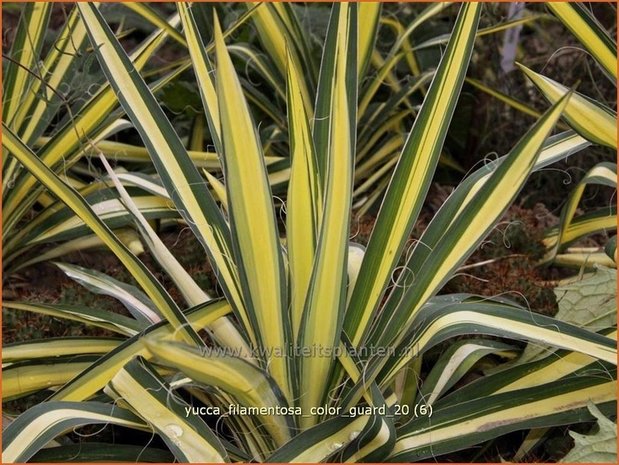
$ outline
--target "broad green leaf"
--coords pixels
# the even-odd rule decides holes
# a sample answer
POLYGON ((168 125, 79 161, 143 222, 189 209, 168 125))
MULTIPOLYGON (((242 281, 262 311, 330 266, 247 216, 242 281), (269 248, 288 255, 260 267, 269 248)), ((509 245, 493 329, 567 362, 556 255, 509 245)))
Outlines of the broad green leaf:
POLYGON ((607 418, 593 403, 586 406, 592 415, 597 419, 598 432, 587 435, 580 434, 572 431, 568 432, 575 442, 574 448, 564 457, 558 462, 565 463, 615 463, 617 460, 617 428, 616 423, 607 418))
MULTIPOLYGON (((557 299, 559 309, 555 317, 558 320, 595 331, 611 327, 617 325, 616 304, 616 294, 617 272, 612 269, 598 268, 594 273, 588 274, 580 279, 565 283, 555 288, 554 292, 557 299)), ((529 344, 526 348, 517 363, 528 362, 539 358, 553 349, 537 344, 533 345, 529 344)))
POLYGON ((617 325, 616 304, 616 293, 617 271, 612 269, 598 268, 594 273, 586 275, 582 279, 565 283, 554 289, 560 311, 554 316, 556 319, 596 331, 617 325))

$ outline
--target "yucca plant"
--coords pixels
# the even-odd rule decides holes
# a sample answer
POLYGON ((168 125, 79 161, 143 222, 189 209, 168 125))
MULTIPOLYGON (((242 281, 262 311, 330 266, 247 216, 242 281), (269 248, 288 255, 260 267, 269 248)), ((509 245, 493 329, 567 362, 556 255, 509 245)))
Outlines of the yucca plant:
MULTIPOLYGON (((599 163, 588 170, 570 194, 561 212, 559 225, 549 230, 543 240, 548 252, 541 262, 580 267, 598 265, 616 268, 615 246, 616 238, 609 241, 607 250, 595 248, 569 247, 575 242, 591 234, 603 232, 616 232, 617 218, 615 205, 608 205, 576 216, 577 209, 587 186, 604 186, 617 189, 617 163, 608 161, 599 163)), ((589 10, 584 5, 576 3, 548 3, 548 8, 579 40, 611 83, 616 86, 617 72, 616 62, 617 52, 615 43, 589 10)), ((617 150, 616 112, 599 102, 582 94, 575 93, 566 107, 563 117, 566 123, 592 144, 617 150)), ((567 87, 520 64, 519 67, 550 103, 555 103, 570 90, 567 87)))
MULTIPOLYGON (((616 238, 609 241, 606 250, 586 248, 569 248, 570 244, 590 234, 608 231, 617 233, 617 206, 611 205, 576 216, 576 210, 587 186, 599 185, 617 189, 617 164, 612 162, 603 162, 594 166, 586 173, 573 190, 561 212, 559 225, 548 232, 544 241, 549 250, 544 261, 552 260, 554 263, 575 266, 591 266, 595 264, 616 267, 615 246, 616 238)), ((548 7, 578 39, 591 55, 606 77, 616 86, 617 78, 617 48, 614 42, 591 13, 582 4, 556 3, 549 3, 548 7)), ((617 113, 604 105, 584 95, 576 95, 567 106, 564 115, 565 120, 574 130, 594 144, 611 148, 616 154, 617 148, 617 113)), ((568 91, 566 87, 525 67, 521 66, 526 75, 540 90, 550 102, 554 102, 568 91)))
MULTIPOLYGON (((617 164, 610 162, 601 162, 590 168, 570 193, 561 211, 558 225, 548 230, 543 241, 547 251, 540 263, 579 268, 581 276, 584 268, 595 268, 595 273, 588 276, 591 282, 608 272, 599 267, 616 268, 616 206, 611 204, 577 215, 577 209, 588 186, 604 186, 617 190, 617 164), (574 247, 573 244, 592 234, 599 233, 612 234, 605 247, 574 247)), ((616 66, 616 45, 596 19, 581 3, 547 3, 548 8, 579 40, 611 83, 616 86, 617 71, 616 66)), ((616 113, 603 104, 583 95, 576 95, 568 105, 564 114, 564 121, 592 144, 612 148, 616 156, 617 145, 616 134, 616 113)), ((568 92, 566 87, 519 64, 520 68, 552 104, 568 92)), ((547 436, 549 428, 536 428, 531 430, 515 455, 516 460, 520 459, 547 436)), ((593 310, 596 317, 592 320, 583 319, 576 315, 557 314, 556 317, 584 326, 592 324, 600 315, 602 305, 593 310)), ((614 291, 611 287, 602 298, 614 302, 614 291)), ((536 353, 534 348, 523 355, 523 359, 531 359, 531 353, 536 353)), ((568 278, 564 283, 569 288, 576 279, 568 278)), ((616 278, 616 274, 610 274, 612 283, 616 278)))
MULTIPOLYGON (((111 112, 119 105, 111 88, 104 84, 98 88, 93 97, 81 106, 71 105, 70 94, 64 94, 60 89, 70 88, 73 73, 78 73, 83 62, 86 45, 86 31, 76 11, 72 11, 43 62, 38 63, 46 35, 52 3, 32 3, 24 6, 13 45, 5 63, 3 102, 3 123, 37 152, 39 158, 89 200, 103 217, 119 215, 118 202, 104 185, 88 186, 69 170, 85 155, 82 137, 86 137, 95 142, 127 127, 127 122, 121 119, 122 114, 111 112)), ((67 248, 74 250, 97 241, 96 237, 82 238, 88 231, 82 224, 70 222, 74 215, 47 193, 31 174, 22 168, 10 152, 3 152, 3 267, 6 276, 26 264, 40 260, 40 249, 33 255, 27 256, 36 246, 65 239, 75 239, 67 248), (44 209, 35 218, 31 218, 34 205, 44 209)), ((160 31, 146 41, 143 48, 132 56, 140 70, 166 36, 160 31)), ((164 208, 164 202, 151 196, 138 201, 146 200, 150 209, 164 208)), ((127 231, 119 236, 128 244, 137 240, 134 233, 127 231)), ((57 254, 57 249, 50 252, 50 259, 57 254)))
POLYGON ((106 225, 80 193, 55 173, 9 125, 3 124, 3 147, 26 171, 81 219, 130 271, 141 291, 80 268, 60 265, 83 282, 132 302, 135 318, 89 309, 28 302, 4 302, 4 308, 45 313, 101 326, 120 335, 118 339, 79 338, 19 343, 3 347, 3 390, 12 399, 51 387, 55 393, 13 420, 3 434, 3 461, 58 460, 70 453, 87 460, 170 460, 170 454, 147 444, 115 449, 97 443, 41 449, 59 435, 85 424, 109 424, 158 434, 178 462, 268 461, 418 461, 466 448, 515 430, 594 420, 586 405, 591 402, 608 412, 615 408, 616 333, 612 326, 596 333, 540 315, 505 298, 437 294, 489 232, 526 183, 530 173, 578 151, 587 141, 570 131, 548 137, 573 96, 568 92, 540 117, 508 154, 471 174, 454 191, 410 250, 406 246, 432 180, 471 56, 482 6, 476 2, 462 5, 444 53, 394 168, 366 250, 348 242, 357 140, 359 5, 340 2, 332 6, 315 102, 301 86, 303 72, 290 45, 285 49, 286 99, 291 167, 286 203, 285 238, 280 237, 263 147, 217 19, 213 20, 213 58, 193 14, 194 4, 178 3, 178 11, 209 128, 224 174, 223 185, 210 175, 205 180, 135 65, 123 50, 95 3, 78 3, 79 19, 109 84, 144 144, 158 175, 133 178, 140 187, 172 203, 204 248, 225 298, 213 299, 200 288, 156 235, 135 198, 102 154, 110 182, 149 250, 181 292, 187 308, 181 308, 157 279, 106 225), (519 348, 508 340, 530 341, 554 347, 545 356, 457 389, 457 383, 479 359, 492 353, 503 360, 515 358, 519 348), (420 361, 433 347, 457 337, 440 356, 419 388, 420 361), (198 334, 207 327, 209 338, 198 334))
MULTIPOLYGON (((413 122, 440 55, 439 47, 446 45, 449 34, 441 34, 417 44, 415 36, 419 30, 432 30, 452 4, 448 2, 417 6, 417 12, 405 26, 395 13, 378 2, 365 2, 358 7, 359 39, 357 45, 357 66, 358 98, 356 143, 359 148, 355 158, 353 205, 356 216, 362 216, 381 199, 405 141, 406 127, 413 122), (385 48, 376 40, 383 33, 394 35, 393 45, 385 48), (417 57, 419 53, 431 55, 423 65, 417 57)), ((322 64, 321 48, 315 45, 323 40, 299 17, 311 18, 327 12, 328 5, 307 5, 302 7, 284 3, 264 3, 250 16, 256 32, 255 39, 228 46, 234 61, 247 70, 238 76, 253 113, 258 113, 260 120, 260 133, 266 135, 264 149, 276 162, 270 165, 269 178, 273 193, 284 197, 290 174, 290 148, 286 137, 288 121, 284 116, 286 105, 286 62, 288 53, 299 69, 299 85, 306 101, 315 101, 318 89, 328 84, 319 70, 334 66, 328 61, 322 64)), ((505 21, 477 30, 477 38, 541 19, 546 15, 532 14, 518 19, 505 21)), ((197 9, 198 25, 210 31, 213 27, 209 14, 214 9, 225 12, 221 6, 201 5, 197 9)), ((328 108, 318 106, 314 118, 316 151, 321 149, 323 119, 328 115, 328 108)), ((165 21, 153 10, 141 5, 131 7, 144 18, 157 26, 165 21)), ((201 141, 207 136, 203 115, 197 115, 192 130, 192 140, 201 141)), ((451 169, 464 171, 449 151, 444 149, 438 162, 451 169)), ((258 4, 249 2, 240 7, 249 12, 258 4)))
MULTIPOLYGON (((540 263, 575 267, 599 265, 609 267, 616 267, 615 252, 615 239, 611 237, 606 247, 578 247, 573 244, 595 233, 616 233, 616 206, 612 204, 576 216, 576 211, 588 186, 603 186, 616 189, 616 166, 614 152, 609 152, 608 160, 589 168, 572 192, 561 211, 559 224, 547 231, 543 241, 547 251, 540 263)), ((617 53, 615 42, 585 5, 574 2, 549 2, 544 5, 553 16, 528 12, 521 19, 509 22, 505 25, 529 23, 537 27, 549 20, 559 21, 574 34, 612 85, 616 86, 617 73, 615 67, 617 53)), ((616 151, 616 113, 606 105, 578 92, 571 100, 559 126, 565 128, 570 127, 591 145, 610 148, 616 151)), ((541 74, 535 72, 520 63, 515 64, 543 94, 549 102, 554 103, 569 91, 567 87, 541 74)), ((529 105, 475 79, 467 78, 467 83, 523 114, 539 117, 540 113, 529 105)))
MULTIPOLYGON (((359 149, 355 157, 353 204, 355 213, 360 216, 372 209, 381 199, 405 141, 406 130, 414 120, 440 57, 439 47, 446 45, 449 34, 439 34, 422 42, 415 37, 420 30, 432 31, 452 5, 448 2, 414 5, 416 14, 407 13, 411 20, 404 25, 395 10, 378 2, 365 2, 358 6, 359 37, 356 47, 357 62, 358 102, 356 116, 356 144, 359 149), (393 35, 393 43, 386 47, 378 38, 382 35, 393 35), (424 53, 433 58, 421 61, 417 55, 424 53)), ((268 143, 269 151, 289 161, 290 149, 286 138, 276 136, 288 132, 286 119, 282 117, 286 93, 286 49, 300 71, 299 84, 306 101, 315 101, 320 88, 329 85, 323 70, 332 68, 333 63, 317 54, 312 32, 299 19, 299 8, 292 4, 267 3, 252 16, 259 40, 252 43, 232 45, 229 49, 233 56, 245 58, 248 66, 255 70, 257 85, 250 79, 241 78, 241 83, 252 107, 262 114, 260 128, 263 133, 274 135, 268 143)), ((323 150, 321 140, 326 132, 328 107, 317 102, 314 118, 314 141, 317 151, 323 150)), ((543 15, 529 15, 516 20, 509 20, 477 30, 477 38, 540 19, 543 15)), ((459 164, 444 146, 438 162, 448 168, 463 171, 459 164)), ((311 18, 325 10, 325 5, 309 6, 303 16, 311 18)), ((282 161, 280 181, 287 179, 289 165, 282 161)))
MULTIPOLYGON (((57 174, 86 198, 103 220, 118 233, 118 237, 136 253, 142 250, 136 233, 128 227, 132 220, 118 200, 118 193, 100 181, 98 174, 90 170, 89 159, 93 154, 93 146, 127 163, 139 163, 149 158, 145 148, 128 144, 118 143, 113 140, 116 134, 131 127, 109 83, 88 75, 87 69, 92 55, 85 28, 79 17, 77 9, 73 8, 50 46, 44 46, 52 2, 24 4, 11 50, 4 58, 3 122, 57 174)), ((48 194, 28 170, 23 170, 11 153, 3 151, 3 269, 5 278, 29 265, 61 256, 71 251, 103 246, 101 241, 64 205, 48 194)), ((190 66, 189 60, 181 60, 161 69, 148 68, 149 62, 169 37, 184 40, 174 27, 179 21, 177 14, 158 23, 158 28, 134 49, 129 57, 136 69, 143 72, 152 92, 158 93, 190 66)), ((137 191, 131 186, 136 202, 149 219, 178 218, 171 202, 147 190, 137 191)), ((199 150, 189 152, 192 159, 201 168, 220 169, 216 154, 199 150)), ((251 16, 251 11, 232 24, 226 34, 230 34, 251 16)), ((130 187, 135 174, 122 182, 130 187)), ((126 32, 121 29, 118 36, 126 32)))

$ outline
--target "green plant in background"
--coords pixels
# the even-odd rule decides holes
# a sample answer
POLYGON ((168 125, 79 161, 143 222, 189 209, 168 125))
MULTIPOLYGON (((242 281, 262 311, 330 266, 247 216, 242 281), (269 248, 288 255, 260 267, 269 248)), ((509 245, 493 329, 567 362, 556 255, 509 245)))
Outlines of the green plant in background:
MULTIPOLYGON (((570 194, 561 212, 559 224, 549 229, 543 242, 547 249, 547 253, 540 263, 575 267, 599 265, 616 268, 615 249, 616 238, 611 237, 605 250, 598 247, 573 247, 574 243, 593 234, 604 232, 616 232, 616 208, 614 203, 576 216, 577 209, 587 186, 605 186, 616 190, 616 164, 606 161, 591 167, 585 166, 587 172, 570 194)), ((521 23, 535 24, 555 18, 574 34, 612 85, 616 87, 616 47, 615 42, 593 15, 582 3, 551 2, 544 5, 554 16, 527 13, 519 20, 508 22, 514 25, 521 23)), ((558 124, 563 128, 570 127, 591 144, 616 150, 616 112, 602 103, 578 93, 571 100, 562 118, 566 124, 558 124)), ((570 89, 516 62, 520 69, 541 92, 549 102, 554 103, 570 89)), ((539 113, 525 103, 517 100, 472 78, 467 78, 466 82, 520 112, 539 118, 539 113)))
MULTIPOLYGON (((605 266, 616 267, 616 237, 612 238, 605 251, 594 248, 567 248, 570 244, 593 233, 616 230, 617 219, 615 204, 576 216, 577 208, 587 186, 596 185, 606 186, 617 190, 617 163, 602 162, 589 169, 570 194, 561 212, 559 225, 548 232, 544 241, 548 251, 544 262, 552 261, 557 264, 580 267, 586 265, 590 267, 596 264, 605 266)), ((576 36, 611 82, 616 86, 617 74, 616 60, 617 52, 615 43, 591 13, 582 4, 558 3, 548 3, 548 7, 567 28, 576 36)), ((617 150, 616 113, 602 104, 584 95, 575 94, 568 104, 563 116, 565 121, 578 133, 592 143, 617 150)), ((521 65, 519 67, 551 103, 556 102, 569 91, 566 87, 521 65)))
POLYGON ((617 460, 617 447, 616 443, 617 433, 617 429, 616 424, 604 416, 593 406, 589 406, 590 410, 596 417, 598 421, 599 429, 597 433, 590 435, 583 435, 571 432, 570 434, 574 439, 576 446, 561 461, 565 463, 584 463, 593 462, 597 463, 608 462, 613 462, 617 460))
MULTIPOLYGON (((101 185, 86 185, 68 170, 84 156, 83 136, 96 141, 127 127, 127 122, 121 119, 122 113, 112 111, 118 106, 117 101, 109 85, 102 84, 90 99, 79 108, 67 108, 66 97, 57 89, 69 88, 72 74, 78 70, 86 44, 86 31, 76 11, 72 12, 43 62, 39 63, 38 56, 42 48, 52 3, 25 4, 13 46, 5 65, 3 101, 3 122, 25 143, 37 148, 38 157, 86 197, 102 218, 123 216, 113 192, 101 185), (55 124, 56 118, 61 119, 61 124, 55 124)), ((27 264, 61 255, 67 251, 100 244, 96 237, 82 237, 90 233, 64 205, 48 194, 30 173, 22 168, 10 152, 3 152, 3 267, 6 275, 27 264), (63 247, 56 248, 43 255, 27 256, 35 246, 65 239, 74 239, 63 247), (44 207, 35 218, 30 217, 34 204, 44 207)), ((139 70, 165 38, 165 33, 160 31, 145 42, 144 47, 133 55, 139 70)), ((166 203, 151 195, 142 197, 144 209, 166 209, 166 203)), ((135 249, 139 241, 133 232, 128 230, 118 236, 135 249)))
MULTIPOLYGON (((119 214, 133 221, 142 241, 183 295, 183 309, 89 203, 84 191, 71 185, 9 119, 3 123, 3 144, 9 169, 20 171, 28 184, 59 199, 55 209, 70 212, 121 260, 138 285, 134 287, 91 270, 60 264, 64 271, 96 292, 114 295, 131 311, 131 317, 89 308, 27 302, 3 302, 6 309, 40 312, 104 327, 120 338, 81 338, 18 343, 3 347, 3 387, 6 398, 17 398, 52 387, 55 393, 13 420, 3 434, 3 460, 10 462, 66 457, 67 445, 41 451, 55 437, 84 424, 109 424, 158 434, 177 461, 417 461, 467 448, 515 430, 591 421, 590 402, 608 414, 615 408, 616 321, 591 330, 537 314, 507 299, 437 294, 493 227, 524 186, 529 174, 577 152, 589 143, 572 130, 548 136, 575 96, 569 92, 558 100, 504 156, 472 173, 453 191, 410 251, 406 243, 428 192, 465 77, 478 28, 481 4, 463 3, 440 62, 396 162, 366 251, 348 242, 358 156, 364 149, 359 136, 359 74, 371 50, 363 21, 369 6, 344 3, 333 4, 317 81, 304 68, 303 51, 295 42, 271 37, 294 29, 282 6, 261 5, 250 11, 264 22, 261 39, 267 48, 279 46, 279 71, 285 78, 286 128, 290 165, 283 246, 273 203, 268 158, 240 81, 218 20, 214 19, 211 44, 196 18, 205 15, 206 4, 177 4, 182 34, 162 24, 159 31, 187 44, 213 146, 223 168, 224 183, 201 175, 196 158, 181 141, 131 56, 126 55, 95 3, 79 3, 73 13, 84 33, 107 79, 103 87, 116 96, 143 143, 158 175, 127 173, 111 167, 104 155, 104 144, 88 133, 75 141, 99 156, 109 175, 99 186, 117 201, 119 214), (212 300, 195 282, 153 230, 147 208, 138 201, 143 192, 174 207, 203 246, 225 296, 212 300), (477 362, 490 354, 500 358, 501 370, 458 388, 458 383, 477 362), (518 346, 503 340, 521 340, 552 347, 531 362, 504 364, 519 355, 518 346), (435 362, 419 388, 421 360, 439 343, 458 337, 435 362), (218 415, 215 422, 194 412, 227 412, 229 404, 251 409, 245 414, 218 415), (333 413, 314 410, 331 406, 333 413), (206 328, 208 339, 197 333, 206 328)), ((134 460, 143 454, 156 461, 170 461, 170 453, 143 444, 110 450, 98 444, 81 443, 78 457, 93 460, 134 460)))
MULTIPOLYGON (((359 7, 359 32, 357 74, 358 87, 357 144, 360 148, 355 157, 353 204, 355 213, 360 216, 372 209, 383 195, 405 140, 406 128, 414 119, 440 56, 439 47, 446 45, 449 34, 441 34, 414 47, 410 40, 421 30, 437 26, 433 23, 451 4, 437 3, 422 8, 405 27, 392 13, 383 14, 383 5, 377 2, 367 2, 359 7), (392 46, 384 50, 377 41, 381 26, 393 32, 395 39, 392 46)), ((241 42, 228 46, 233 60, 246 69, 239 78, 253 113, 260 118, 260 132, 266 139, 263 150, 274 162, 269 164, 269 179, 273 192, 284 197, 290 174, 290 149, 286 137, 288 121, 285 117, 286 61, 288 51, 299 68, 300 87, 306 101, 314 101, 319 87, 325 85, 320 79, 321 55, 323 37, 303 23, 323 22, 328 15, 328 5, 274 4, 264 5, 251 16, 257 35, 246 42, 241 42)), ((505 21, 477 31, 478 38, 546 17, 542 15, 530 15, 523 18, 505 21)), ((190 140, 199 149, 208 132, 203 115, 197 114, 193 123, 190 140)), ((130 8, 157 27, 165 23, 157 12, 141 4, 132 4, 130 8)), ((322 127, 327 108, 316 108, 315 122, 317 151, 321 151, 322 127)), ((204 29, 212 31, 211 8, 226 14, 224 7, 212 6, 197 16, 197 22, 204 29)), ((444 149, 438 162, 451 169, 463 171, 458 162, 444 149)), ((256 3, 247 3, 242 6, 251 12, 256 3)), ((179 106, 196 103, 181 99, 179 106)), ((115 153, 112 145, 105 154, 115 153)))
MULTIPOLYGON (((110 85, 87 74, 92 50, 88 46, 85 28, 76 9, 72 10, 44 59, 39 63, 39 55, 43 49, 52 3, 43 2, 24 5, 13 46, 5 61, 3 101, 3 122, 25 143, 33 148, 41 160, 79 192, 91 204, 98 215, 117 232, 120 239, 137 253, 143 249, 135 232, 130 228, 131 218, 118 200, 118 194, 99 180, 88 161, 93 152, 93 145, 100 150, 112 150, 122 160, 138 162, 148 158, 145 148, 115 142, 109 138, 133 126, 127 120, 110 85), (73 82, 76 74, 90 84, 87 89, 73 82)), ((71 251, 101 246, 101 241, 61 202, 50 196, 29 172, 23 169, 10 152, 3 152, 3 268, 5 277, 29 265, 61 256, 71 251), (65 243, 41 252, 41 246, 60 241, 65 243)), ((171 33, 178 41, 184 39, 171 25, 178 25, 178 16, 174 15, 144 40, 129 56, 136 70, 143 71, 151 90, 157 93, 190 66, 188 59, 173 63, 163 69, 150 70, 145 67, 171 33)), ((149 219, 168 219, 179 217, 170 201, 162 197, 156 185, 146 183, 145 188, 133 191, 135 201, 149 219)), ((218 169, 219 163, 215 154, 202 151, 191 151, 190 155, 199 167, 218 169)), ((225 34, 230 34, 249 18, 249 14, 239 18, 225 34)), ((139 175, 128 175, 125 184, 132 185, 132 180, 140 182, 139 175)))

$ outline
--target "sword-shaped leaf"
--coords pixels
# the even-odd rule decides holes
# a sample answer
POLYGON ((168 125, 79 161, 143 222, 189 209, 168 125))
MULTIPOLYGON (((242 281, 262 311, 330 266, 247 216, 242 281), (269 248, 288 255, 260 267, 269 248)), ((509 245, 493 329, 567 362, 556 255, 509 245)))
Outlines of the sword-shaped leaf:
MULTIPOLYGON (((349 107, 351 89, 347 85, 347 73, 351 56, 349 34, 356 21, 356 7, 344 3, 334 5, 332 18, 337 19, 337 39, 334 45, 335 66, 331 81, 332 90, 329 117, 328 147, 324 183, 324 203, 314 263, 300 329, 299 343, 301 347, 329 348, 338 345, 346 300, 347 261, 349 226, 349 215, 351 206, 354 156, 354 140, 351 136, 351 115, 355 109, 349 107)), ((321 404, 326 398, 329 374, 334 360, 323 354, 308 357, 304 356, 299 359, 301 405, 306 411, 321 404)), ((301 424, 305 427, 315 424, 317 417, 301 417, 301 424)))
POLYGON ((232 259, 232 250, 230 240, 230 231, 207 186, 189 157, 185 148, 172 126, 146 84, 129 59, 96 8, 91 4, 77 4, 86 26, 90 40, 94 47, 101 65, 121 104, 137 129, 170 196, 179 211, 203 245, 218 272, 219 282, 252 339, 254 335, 238 289, 238 279, 232 259))
POLYGON ((203 341, 191 327, 188 323, 184 315, 163 287, 146 267, 114 234, 101 220, 91 208, 89 204, 72 188, 64 183, 8 128, 3 123, 2 143, 35 177, 79 216, 105 243, 131 273, 138 283, 157 307, 164 317, 174 325, 185 340, 194 344, 203 345, 203 341))
POLYGON ((614 83, 617 78, 617 52, 615 42, 606 32, 593 15, 589 12, 583 4, 564 2, 548 2, 547 6, 561 21, 580 41, 593 56, 611 78, 614 83))
POLYGON ((476 3, 468 3, 463 5, 449 43, 418 115, 401 154, 386 193, 369 242, 359 276, 347 311, 344 329, 355 345, 360 343, 379 304, 402 252, 427 193, 458 98, 471 54, 481 6, 476 3))
MULTIPOLYGON (((215 24, 215 47, 217 62, 216 88, 219 101, 219 116, 221 127, 224 172, 231 229, 231 242, 244 301, 248 316, 260 347, 272 351, 287 347, 291 332, 287 307, 287 284, 272 197, 260 141, 239 81, 224 43, 217 18, 215 24)), ((292 383, 288 357, 272 355, 268 360, 270 372, 288 398, 292 400, 292 383)), ((199 79, 209 77, 198 74, 199 79)))
MULTIPOLYGON (((567 123, 582 136, 596 143, 617 149, 617 117, 615 112, 599 103, 581 94, 574 93, 565 109, 564 116, 567 123)), ((553 104, 560 100, 565 94, 569 93, 569 89, 553 80, 535 72, 524 66, 517 63, 519 67, 527 76, 541 91, 549 102, 553 104)))

